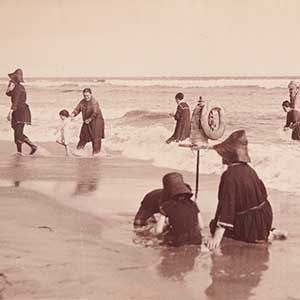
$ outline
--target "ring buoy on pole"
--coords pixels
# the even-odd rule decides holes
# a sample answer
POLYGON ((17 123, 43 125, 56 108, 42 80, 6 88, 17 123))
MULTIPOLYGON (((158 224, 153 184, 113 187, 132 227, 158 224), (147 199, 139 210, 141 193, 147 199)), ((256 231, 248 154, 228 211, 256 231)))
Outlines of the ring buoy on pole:
POLYGON ((213 140, 217 140, 222 137, 225 131, 226 124, 225 115, 224 109, 216 102, 214 101, 210 101, 208 102, 207 102, 202 110, 200 118, 201 127, 204 133, 207 137, 209 139, 213 140))
MULTIPOLYGON (((191 131, 190 138, 191 144, 187 146, 193 150, 197 150, 196 172, 196 176, 195 195, 194 201, 197 202, 199 188, 200 166, 200 152, 201 146, 208 147, 208 139, 216 140, 222 137, 225 131, 225 114, 224 110, 218 103, 213 101, 209 101, 202 106, 199 101, 194 109, 192 114, 191 121, 191 131)), ((199 225, 201 229, 204 228, 204 222, 202 218, 201 213, 199 213, 198 218, 199 225)))
POLYGON ((208 145, 208 139, 216 140, 222 137, 224 133, 225 129, 225 114, 224 110, 216 101, 210 101, 206 102, 204 106, 200 106, 199 103, 196 106, 193 111, 191 119, 191 131, 190 138, 192 146, 200 147, 208 145))

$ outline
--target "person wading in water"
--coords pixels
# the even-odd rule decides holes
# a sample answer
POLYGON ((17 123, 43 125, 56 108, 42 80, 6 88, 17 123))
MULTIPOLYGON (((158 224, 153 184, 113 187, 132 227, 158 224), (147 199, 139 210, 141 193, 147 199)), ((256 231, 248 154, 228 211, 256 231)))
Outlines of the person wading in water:
POLYGON ((25 143, 31 148, 30 155, 34 154, 36 152, 37 148, 24 133, 25 124, 31 125, 31 114, 30 109, 26 101, 27 96, 25 88, 23 84, 24 83, 23 76, 23 72, 21 69, 17 69, 12 73, 8 74, 10 80, 7 88, 6 95, 11 97, 11 107, 7 117, 7 120, 11 122, 11 126, 14 131, 14 140, 17 147, 17 151, 20 155, 22 152, 22 144, 25 143))
POLYGON ((98 101, 92 96, 92 92, 90 88, 85 88, 83 91, 83 95, 84 97, 79 103, 71 114, 72 119, 80 113, 82 113, 83 122, 80 133, 80 139, 77 145, 77 149, 83 149, 87 143, 92 142, 93 154, 98 154, 101 150, 101 142, 104 137, 104 120, 98 101))
POLYGON ((290 101, 291 106, 290 107, 294 109, 296 108, 297 96, 298 96, 299 88, 298 84, 294 81, 290 81, 290 83, 288 85, 290 101))
POLYGON ((300 112, 292 107, 292 104, 288 101, 287 100, 282 103, 283 110, 287 113, 286 122, 286 123, 283 129, 285 131, 291 129, 292 129, 292 139, 295 140, 300 140, 300 112))
POLYGON ((183 93, 179 93, 175 95, 175 100, 177 104, 177 109, 174 118, 176 121, 176 126, 174 132, 172 136, 166 140, 167 145, 168 144, 175 141, 176 142, 182 141, 190 137, 191 130, 190 117, 190 109, 188 105, 184 100, 184 95, 183 93))

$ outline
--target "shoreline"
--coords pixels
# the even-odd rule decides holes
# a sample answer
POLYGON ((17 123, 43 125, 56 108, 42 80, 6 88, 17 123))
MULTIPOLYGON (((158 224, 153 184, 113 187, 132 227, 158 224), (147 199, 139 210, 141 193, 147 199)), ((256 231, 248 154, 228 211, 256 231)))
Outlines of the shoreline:
MULTIPOLYGON (((221 248, 222 256, 203 251, 198 247, 182 247, 175 249, 148 246, 133 230, 132 221, 144 194, 161 186, 161 179, 164 174, 174 170, 152 166, 146 161, 133 160, 122 157, 78 158, 64 157, 64 151, 54 143, 39 144, 53 154, 48 157, 16 157, 10 154, 10 150, 14 150, 14 144, 9 142, 0 142, 0 195, 1 200, 0 223, 3 229, 0 234, 2 264, 0 270, 0 295, 4 299, 88 300, 105 299, 192 299, 249 299, 281 299, 297 298, 298 292, 296 279, 299 275, 300 265, 297 259, 300 253, 300 240, 297 229, 300 226, 298 196, 269 189, 269 197, 273 207, 275 227, 288 230, 289 238, 285 241, 275 241, 268 247, 264 247, 225 240, 221 248)), ((203 234, 208 236, 208 222, 214 215, 219 176, 201 174, 199 207, 203 213, 206 226, 203 234)), ((182 172, 186 181, 194 186, 194 173, 182 172)))

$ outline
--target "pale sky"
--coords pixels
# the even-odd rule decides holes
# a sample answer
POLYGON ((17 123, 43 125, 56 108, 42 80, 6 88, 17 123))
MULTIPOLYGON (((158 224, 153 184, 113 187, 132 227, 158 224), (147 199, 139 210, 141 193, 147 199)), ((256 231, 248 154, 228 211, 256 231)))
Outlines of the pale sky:
POLYGON ((18 67, 22 67, 26 76, 175 76, 254 75, 258 76, 273 75, 300 75, 300 1, 292 0, 76 0, 0 0, 0 21, 1 35, 0 58, 0 77, 5 77, 7 73, 18 67))

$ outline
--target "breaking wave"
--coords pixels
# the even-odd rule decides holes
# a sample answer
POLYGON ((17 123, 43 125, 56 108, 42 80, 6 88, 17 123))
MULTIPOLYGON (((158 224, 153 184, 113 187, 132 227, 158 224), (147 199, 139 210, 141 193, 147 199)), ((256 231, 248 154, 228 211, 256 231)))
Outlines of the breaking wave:
MULTIPOLYGON (((204 88, 217 87, 240 88, 265 88, 269 89, 274 88, 287 88, 288 81, 292 79, 288 77, 184 77, 174 78, 170 77, 136 78, 125 78, 107 78, 103 79, 91 78, 30 78, 26 80, 26 85, 31 87, 42 88, 54 88, 56 87, 70 89, 82 88, 88 86, 101 86, 105 85, 109 86, 142 87, 166 87, 189 88, 204 88)), ((0 81, 0 85, 6 85, 8 80, 3 78, 0 81)), ((299 82, 300 78, 291 78, 299 82)))

